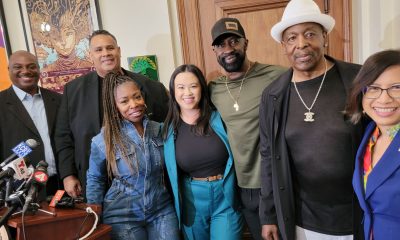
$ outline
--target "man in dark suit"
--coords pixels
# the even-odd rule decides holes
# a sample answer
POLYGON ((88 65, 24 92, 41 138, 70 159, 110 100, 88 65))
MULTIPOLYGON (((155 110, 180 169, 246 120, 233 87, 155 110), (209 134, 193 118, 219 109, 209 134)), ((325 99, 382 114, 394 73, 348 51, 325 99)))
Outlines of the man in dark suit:
POLYGON ((18 144, 29 139, 34 139, 41 144, 28 155, 31 165, 36 166, 39 161, 44 160, 49 164, 48 173, 50 177, 46 186, 47 194, 52 196, 59 187, 56 166, 54 140, 54 132, 57 110, 61 101, 61 95, 57 93, 38 87, 39 75, 39 66, 36 57, 30 53, 25 51, 17 51, 10 56, 9 63, 9 74, 13 85, 0 93, 0 157, 2 162, 12 153, 11 149, 18 144))
POLYGON ((166 89, 161 83, 150 80, 144 76, 127 71, 121 68, 120 60, 121 56, 120 48, 117 44, 116 38, 110 33, 104 30, 98 30, 93 33, 89 39, 90 57, 95 67, 96 71, 78 78, 66 84, 58 117, 56 131, 56 147, 58 156, 59 172, 64 184, 64 188, 70 196, 75 197, 81 195, 85 196, 86 177, 89 161, 91 139, 100 132, 103 117, 101 92, 103 79, 106 74, 112 71, 119 72, 128 76, 137 81, 144 95, 147 108, 147 114, 151 120, 160 122, 164 120, 168 110, 168 94, 166 89))

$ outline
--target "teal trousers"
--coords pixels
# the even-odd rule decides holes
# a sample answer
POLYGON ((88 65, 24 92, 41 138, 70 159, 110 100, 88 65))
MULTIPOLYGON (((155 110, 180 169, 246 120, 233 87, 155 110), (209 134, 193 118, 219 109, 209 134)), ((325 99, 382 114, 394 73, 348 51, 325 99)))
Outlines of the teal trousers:
POLYGON ((232 208, 225 199, 223 191, 223 179, 210 182, 194 180, 184 176, 182 187, 182 227, 184 238, 190 240, 240 240, 244 221, 241 212, 232 208))

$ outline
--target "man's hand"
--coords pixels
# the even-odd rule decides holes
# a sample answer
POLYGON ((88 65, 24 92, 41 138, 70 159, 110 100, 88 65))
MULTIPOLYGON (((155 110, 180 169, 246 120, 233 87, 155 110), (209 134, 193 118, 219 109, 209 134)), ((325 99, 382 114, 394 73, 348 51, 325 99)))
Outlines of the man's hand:
POLYGON ((74 198, 79 197, 77 196, 81 195, 81 186, 80 182, 74 175, 70 175, 70 176, 64 178, 63 181, 65 191, 69 194, 68 195, 74 198))
POLYGON ((278 233, 278 227, 275 225, 263 225, 262 228, 262 236, 263 240, 279 240, 278 233))

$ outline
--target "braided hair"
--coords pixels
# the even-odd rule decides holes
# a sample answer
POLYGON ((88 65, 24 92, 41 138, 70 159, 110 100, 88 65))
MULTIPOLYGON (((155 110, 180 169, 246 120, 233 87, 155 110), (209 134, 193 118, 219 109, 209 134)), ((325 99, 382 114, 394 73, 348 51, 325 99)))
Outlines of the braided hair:
MULTIPOLYGON (((107 172, 110 179, 119 172, 118 171, 116 161, 116 154, 119 152, 122 158, 126 162, 133 173, 138 171, 138 160, 135 156, 133 157, 136 161, 135 167, 130 160, 129 162, 128 153, 129 145, 133 144, 122 130, 122 123, 124 119, 118 110, 115 99, 115 92, 117 87, 127 82, 132 82, 140 89, 136 81, 129 77, 120 73, 110 72, 105 77, 103 81, 102 96, 104 118, 103 119, 104 136, 105 148, 106 146, 107 172)), ((135 152, 132 154, 136 155, 135 152)))

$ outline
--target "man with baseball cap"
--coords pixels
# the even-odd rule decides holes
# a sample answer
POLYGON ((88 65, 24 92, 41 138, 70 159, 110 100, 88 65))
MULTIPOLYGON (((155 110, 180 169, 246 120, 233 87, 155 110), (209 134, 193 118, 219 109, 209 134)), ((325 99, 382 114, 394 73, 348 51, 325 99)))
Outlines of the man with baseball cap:
POLYGON ((361 66, 336 60, 324 54, 328 41, 327 34, 333 29, 335 22, 333 18, 320 12, 318 5, 313 0, 291 0, 286 7, 281 20, 271 30, 272 37, 281 44, 290 62, 292 67, 264 90, 260 105, 260 131, 261 177, 260 219, 262 225, 262 235, 265 240, 279 239, 292 240, 340 240, 360 239, 361 221, 357 220, 361 213, 357 201, 353 201, 352 178, 356 150, 362 136, 363 126, 351 124, 343 114, 347 94, 353 80, 361 66))
POLYGON ((281 67, 253 62, 248 59, 246 53, 248 45, 244 29, 238 19, 232 18, 222 18, 216 22, 211 31, 213 49, 216 55, 218 63, 222 66, 226 74, 210 82, 211 97, 213 102, 217 108, 226 124, 229 140, 234 157, 235 168, 243 207, 242 211, 250 231, 254 239, 261 239, 261 226, 259 220, 258 209, 260 190, 260 165, 259 142, 259 112, 258 108, 262 90, 286 70, 281 67))

